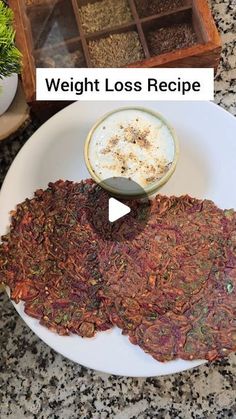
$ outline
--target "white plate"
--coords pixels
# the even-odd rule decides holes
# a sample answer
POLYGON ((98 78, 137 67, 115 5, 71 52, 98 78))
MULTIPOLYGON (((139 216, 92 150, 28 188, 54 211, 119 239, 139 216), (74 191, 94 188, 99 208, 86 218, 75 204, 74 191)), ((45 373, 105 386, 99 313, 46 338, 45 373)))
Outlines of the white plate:
MULTIPOLYGON (((162 189, 162 193, 179 195, 188 193, 195 197, 213 199, 220 208, 236 208, 235 182, 236 178, 236 142, 235 138, 236 126, 236 119, 222 109, 211 103, 151 102, 142 102, 139 106, 147 107, 162 113, 176 129, 180 140, 181 154, 177 169, 174 175, 167 185, 162 189)), ((134 103, 111 102, 83 103, 77 102, 61 111, 41 127, 30 139, 22 149, 13 163, 6 177, 0 196, 0 234, 5 234, 9 223, 9 211, 27 197, 32 197, 34 191, 38 188, 46 188, 49 181, 55 181, 60 178, 78 181, 89 176, 83 160, 83 144, 89 129, 101 115, 118 107, 138 104, 134 103)), ((100 333, 93 339, 83 339, 77 336, 61 337, 51 332, 23 312, 23 307, 20 303, 15 308, 26 323, 41 339, 55 350, 75 362, 94 369, 109 373, 127 376, 156 376, 178 372, 200 365, 203 361, 187 361, 179 360, 166 363, 159 363, 136 346, 130 344, 127 337, 122 336, 119 329, 100 333)))

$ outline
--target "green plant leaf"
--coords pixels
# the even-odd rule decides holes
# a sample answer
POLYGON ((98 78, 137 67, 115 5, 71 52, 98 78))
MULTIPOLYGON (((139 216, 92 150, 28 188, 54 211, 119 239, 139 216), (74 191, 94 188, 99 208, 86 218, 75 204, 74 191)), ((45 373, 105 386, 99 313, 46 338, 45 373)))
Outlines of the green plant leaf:
POLYGON ((20 52, 15 46, 14 42, 15 36, 15 32, 12 26, 13 18, 13 14, 12 10, 5 5, 2 0, 0 0, 0 78, 7 77, 14 73, 21 73, 22 55, 20 52))

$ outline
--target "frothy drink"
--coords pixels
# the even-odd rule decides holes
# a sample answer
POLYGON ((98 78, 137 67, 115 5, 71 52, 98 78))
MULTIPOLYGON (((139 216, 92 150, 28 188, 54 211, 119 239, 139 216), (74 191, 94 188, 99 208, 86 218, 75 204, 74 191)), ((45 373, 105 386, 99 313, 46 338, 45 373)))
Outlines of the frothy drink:
POLYGON ((168 171, 174 159, 175 151, 175 145, 172 133, 166 124, 157 116, 141 110, 131 109, 123 109, 110 115, 102 122, 97 127, 94 131, 90 140, 88 155, 90 164, 94 172, 101 180, 113 177, 125 177, 134 181, 144 188, 154 183, 163 177, 168 171))

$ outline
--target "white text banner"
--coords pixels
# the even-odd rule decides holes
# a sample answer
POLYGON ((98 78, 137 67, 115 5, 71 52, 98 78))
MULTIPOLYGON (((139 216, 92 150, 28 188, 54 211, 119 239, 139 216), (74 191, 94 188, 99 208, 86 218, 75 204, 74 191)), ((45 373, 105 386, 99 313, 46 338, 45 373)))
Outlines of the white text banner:
POLYGON ((87 100, 91 101, 142 100, 193 101, 214 100, 214 69, 190 68, 172 68, 150 69, 144 68, 99 69, 95 68, 91 69, 86 68, 80 69, 64 69, 41 68, 37 69, 36 80, 36 100, 62 101, 87 100))

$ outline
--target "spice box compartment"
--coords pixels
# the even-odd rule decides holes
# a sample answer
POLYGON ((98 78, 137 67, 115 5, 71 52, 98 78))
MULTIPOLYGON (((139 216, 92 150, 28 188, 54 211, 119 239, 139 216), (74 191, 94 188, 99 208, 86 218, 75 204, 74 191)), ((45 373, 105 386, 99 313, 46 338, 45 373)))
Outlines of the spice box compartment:
POLYGON ((43 68, 83 68, 87 66, 81 42, 78 40, 73 40, 73 39, 65 43, 59 44, 59 45, 41 49, 36 50, 34 56, 35 54, 35 63, 36 67, 43 68))
POLYGON ((29 103, 35 100, 35 67, 109 67, 113 66, 118 67, 217 67, 220 58, 221 42, 207 0, 66 0, 8 0, 15 13, 16 41, 23 54, 23 71, 22 75, 24 90, 29 103))

